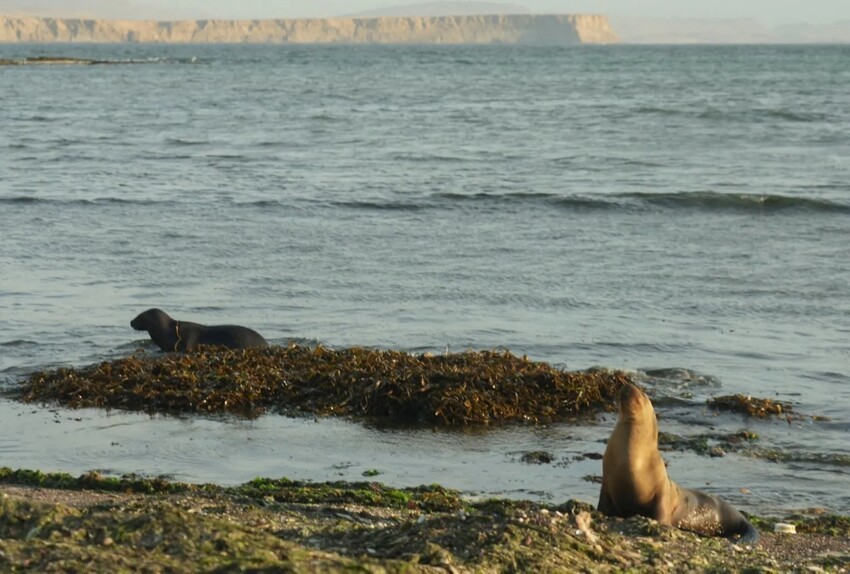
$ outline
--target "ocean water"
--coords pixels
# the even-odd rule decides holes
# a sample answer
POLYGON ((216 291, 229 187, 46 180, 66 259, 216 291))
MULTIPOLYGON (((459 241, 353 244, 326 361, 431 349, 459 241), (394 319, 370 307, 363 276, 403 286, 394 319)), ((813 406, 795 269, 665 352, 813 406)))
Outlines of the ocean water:
MULTIPOLYGON (((662 430, 685 435, 746 429, 759 433, 759 451, 709 458, 690 452, 665 452, 673 480, 723 496, 747 511, 769 514, 812 506, 850 514, 850 71, 847 46, 372 47, 3 45, 0 59, 67 55, 116 65, 0 66, 0 386, 11 390, 31 370, 117 358, 149 345, 128 323, 138 312, 157 305, 178 319, 250 325, 279 345, 292 341, 424 351, 505 348, 573 370, 596 366, 629 370, 653 391, 662 430), (792 402, 800 420, 756 420, 707 410, 706 398, 736 393, 792 402)), ((162 417, 20 404, 4 397, 0 401, 0 465, 79 473, 94 469, 234 484, 259 476, 359 480, 367 468, 382 471, 378 479, 397 486, 438 482, 473 496, 597 500, 598 486, 585 477, 601 474, 600 454, 615 419, 605 414, 592 423, 457 431, 385 429, 338 419, 162 417), (519 459, 528 450, 548 450, 556 464, 531 466, 519 459)))

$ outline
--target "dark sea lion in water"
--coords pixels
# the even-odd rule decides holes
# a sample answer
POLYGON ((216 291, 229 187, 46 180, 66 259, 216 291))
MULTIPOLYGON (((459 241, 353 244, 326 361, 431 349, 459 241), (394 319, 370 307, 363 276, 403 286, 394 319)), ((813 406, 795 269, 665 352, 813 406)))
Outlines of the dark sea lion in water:
POLYGON ((199 345, 215 345, 238 349, 257 347, 267 347, 268 343, 259 333, 246 327, 234 325, 225 325, 207 326, 196 323, 175 320, 160 309, 152 308, 136 316, 130 323, 131 327, 138 331, 147 331, 151 339, 163 351, 169 352, 176 351, 191 351, 199 345))
POLYGON ((758 531, 741 513, 724 500, 698 491, 682 488, 669 478, 658 448, 658 428, 654 409, 648 397, 636 386, 629 384, 620 392, 618 421, 608 441, 603 460, 603 475, 598 510, 609 516, 629 517, 637 514, 654 519, 662 523, 707 536, 740 536, 739 542, 755 543, 759 536, 758 531))

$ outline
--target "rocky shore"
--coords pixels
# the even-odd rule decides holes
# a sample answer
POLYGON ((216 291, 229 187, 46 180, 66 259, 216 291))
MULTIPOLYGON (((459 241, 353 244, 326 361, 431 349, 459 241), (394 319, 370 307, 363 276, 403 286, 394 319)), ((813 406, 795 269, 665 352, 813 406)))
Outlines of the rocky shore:
MULTIPOLYGON (((166 477, 111 476, 92 471, 79 477, 0 467, 0 571, 256 572, 624 572, 850 572, 850 518, 816 508, 780 516, 749 517, 762 534, 758 543, 750 546, 670 528, 645 518, 613 519, 594 510, 594 500, 541 502, 469 498, 438 485, 399 488, 372 481, 379 471, 365 471, 363 482, 314 482, 259 478, 238 486, 178 483, 166 477), (796 534, 774 534, 777 521, 795 525, 796 534)), ((193 353, 149 356, 144 353, 79 368, 64 368, 32 373, 13 396, 28 402, 144 411, 154 413, 228 413, 252 417, 269 411, 455 427, 536 423, 600 411, 629 379, 625 373, 597 370, 569 372, 500 350, 438 355, 356 348, 344 349, 293 346, 239 351, 205 348, 193 353)), ((662 449, 691 449, 707 456, 758 449, 756 434, 745 432, 726 436, 660 437, 662 449)), ((741 412, 753 417, 799 417, 791 405, 736 395, 716 399, 709 408, 741 412)), ((551 463, 551 456, 543 451, 524 454, 526 464, 551 463)))
POLYGON ((144 21, 69 19, 0 16, 0 42, 63 42, 108 43, 138 42, 149 43, 226 43, 361 44, 512 44, 565 45, 585 43, 614 43, 619 40, 610 27, 607 17, 602 15, 518 15, 308 19, 144 21))
POLYGON ((773 534, 774 519, 753 519, 763 533, 756 546, 740 546, 721 538, 704 538, 642 518, 614 519, 603 516, 586 503, 569 501, 556 505, 501 500, 469 501, 439 486, 397 490, 377 483, 302 483, 284 480, 257 479, 238 487, 180 484, 161 479, 108 478, 92 473, 80 477, 0 468, 0 570, 66 572, 93 571, 134 572, 280 572, 613 572, 847 572, 850 568, 850 518, 812 512, 782 519, 796 525, 797 534, 773 534))

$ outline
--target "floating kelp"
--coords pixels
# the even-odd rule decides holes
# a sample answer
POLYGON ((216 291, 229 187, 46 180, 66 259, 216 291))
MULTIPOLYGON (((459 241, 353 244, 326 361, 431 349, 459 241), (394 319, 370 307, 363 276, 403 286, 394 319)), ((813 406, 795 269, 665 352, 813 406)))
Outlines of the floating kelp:
POLYGON ((792 416, 793 407, 790 403, 756 398, 739 394, 734 395, 724 396, 708 399, 707 404, 711 407, 720 410, 724 410, 746 414, 750 416, 762 418, 772 415, 781 416, 792 416))
POLYGON ((630 380, 624 373, 600 370, 568 372, 506 352, 489 351, 436 355, 353 348, 340 350, 296 346, 238 350, 203 348, 196 352, 152 357, 142 354, 80 368, 68 368, 34 373, 24 382, 21 397, 24 402, 53 401, 72 408, 91 407, 174 413, 230 413, 253 417, 267 411, 378 418, 401 423, 459 425, 522 422, 536 423, 572 416, 612 404, 619 389, 630 380))

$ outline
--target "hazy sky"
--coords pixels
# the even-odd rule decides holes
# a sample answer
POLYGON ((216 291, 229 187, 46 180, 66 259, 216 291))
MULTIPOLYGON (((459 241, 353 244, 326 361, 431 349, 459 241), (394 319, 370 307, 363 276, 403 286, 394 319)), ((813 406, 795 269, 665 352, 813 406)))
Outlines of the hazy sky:
MULTIPOLYGON (((730 18, 751 17, 768 24, 799 23, 803 22, 823 23, 850 19, 850 0, 584 0, 510 0, 511 3, 520 4, 536 12, 598 12, 613 15, 656 17, 730 18)), ((381 6, 420 3, 424 1, 386 0, 241 0, 237 2, 231 0, 132 0, 128 2, 138 7, 147 6, 172 12, 178 11, 189 17, 252 18, 295 17, 326 17, 356 12, 381 6)))

